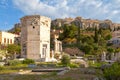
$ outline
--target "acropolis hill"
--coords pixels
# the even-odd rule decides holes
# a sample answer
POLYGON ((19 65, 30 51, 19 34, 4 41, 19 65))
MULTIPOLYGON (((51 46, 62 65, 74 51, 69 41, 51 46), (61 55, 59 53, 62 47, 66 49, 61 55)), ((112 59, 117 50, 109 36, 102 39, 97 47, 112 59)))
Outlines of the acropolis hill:
POLYGON ((120 24, 118 23, 114 23, 110 20, 108 19, 101 21, 103 20, 99 20, 95 19, 96 20, 92 19, 85 19, 81 17, 75 17, 77 18, 72 18, 58 19, 52 20, 52 26, 58 26, 59 27, 65 24, 69 24, 69 25, 73 23, 76 24, 76 22, 79 18, 80 23, 82 24, 82 28, 85 29, 89 27, 96 27, 94 26, 99 27, 110 27, 112 29, 120 27, 120 24))

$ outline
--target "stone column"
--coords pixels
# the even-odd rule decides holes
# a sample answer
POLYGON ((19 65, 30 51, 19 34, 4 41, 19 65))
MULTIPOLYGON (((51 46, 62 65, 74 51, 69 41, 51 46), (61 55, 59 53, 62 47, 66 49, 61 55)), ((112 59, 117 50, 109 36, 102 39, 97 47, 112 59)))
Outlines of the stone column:
POLYGON ((61 53, 62 51, 62 41, 60 46, 61 48, 61 53))
POLYGON ((54 50, 56 53, 57 49, 57 39, 55 39, 54 42, 54 50))
POLYGON ((111 60, 114 61, 115 59, 114 53, 112 53, 111 56, 111 60))
POLYGON ((106 54, 107 53, 103 52, 102 57, 102 61, 105 61, 106 59, 106 54))
POLYGON ((51 51, 52 57, 51 57, 53 60, 54 56, 54 51, 53 50, 51 51))
POLYGON ((116 53, 115 58, 115 60, 118 60, 120 57, 120 52, 118 53, 116 53))

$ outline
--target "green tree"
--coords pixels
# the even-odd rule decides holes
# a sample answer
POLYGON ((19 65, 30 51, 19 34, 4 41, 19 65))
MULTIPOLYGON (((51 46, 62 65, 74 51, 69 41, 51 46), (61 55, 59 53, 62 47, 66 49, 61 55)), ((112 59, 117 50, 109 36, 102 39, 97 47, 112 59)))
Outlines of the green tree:
POLYGON ((61 63, 66 66, 70 64, 70 56, 67 54, 63 54, 65 55, 62 55, 61 63))
POLYGON ((107 51, 110 53, 114 53, 115 51, 115 49, 111 48, 107 48, 107 51))
POLYGON ((100 38, 99 39, 98 45, 104 47, 107 45, 107 41, 102 37, 100 38))
POLYGON ((92 54, 93 50, 93 46, 91 45, 86 44, 84 45, 82 50, 84 50, 82 51, 86 53, 84 54, 92 54))
POLYGON ((120 52, 120 48, 116 49, 115 48, 115 53, 119 53, 120 52))
POLYGON ((77 27, 73 24, 72 25, 65 25, 63 26, 63 33, 61 33, 59 37, 60 40, 65 41, 65 43, 67 43, 66 40, 67 39, 68 43, 70 43, 71 41, 72 40, 76 38, 76 35, 77 35, 77 27), (68 39, 70 39, 68 40, 68 39), (69 41, 70 41, 70 42, 69 41))
POLYGON ((106 29, 102 31, 101 36, 106 40, 110 39, 108 37, 112 38, 110 37, 112 37, 111 31, 108 29, 106 29))
POLYGON ((95 43, 98 43, 98 31, 96 27, 95 28, 94 40, 95 43))
POLYGON ((16 58, 16 54, 20 54, 21 49, 20 45, 12 44, 11 44, 7 46, 7 50, 8 52, 11 56, 11 57, 15 59, 16 58))
POLYGON ((109 33, 105 38, 105 40, 110 40, 112 37, 111 33, 110 35, 109 33))
POLYGON ((30 59, 25 59, 25 61, 24 59, 22 63, 25 64, 34 64, 36 62, 34 60, 30 59))
POLYGON ((103 71, 103 75, 102 75, 105 79, 106 80, 120 80, 120 64, 118 63, 114 63, 111 67, 107 68, 103 71))
POLYGON ((7 57, 8 54, 7 54, 6 50, 0 50, 0 59, 1 61, 2 57, 7 57))
POLYGON ((89 36, 82 36, 82 40, 81 38, 82 43, 84 43, 93 44, 94 42, 94 41, 93 37, 89 36))

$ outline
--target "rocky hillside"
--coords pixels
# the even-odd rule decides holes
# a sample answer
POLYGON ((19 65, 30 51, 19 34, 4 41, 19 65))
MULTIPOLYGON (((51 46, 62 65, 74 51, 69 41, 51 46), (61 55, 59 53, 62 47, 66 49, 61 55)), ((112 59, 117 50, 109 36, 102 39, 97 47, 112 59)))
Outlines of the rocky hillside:
POLYGON ((16 23, 18 24, 15 24, 13 28, 7 31, 9 32, 17 34, 20 34, 21 30, 21 26, 20 23, 16 23))
POLYGON ((116 23, 114 23, 110 20, 107 19, 103 21, 99 20, 95 19, 97 20, 89 19, 85 19, 81 17, 77 17, 75 18, 70 18, 60 19, 56 19, 52 21, 52 28, 58 28, 66 24, 71 25, 73 22, 76 26, 80 26, 82 29, 93 28, 91 27, 96 27, 101 28, 99 27, 106 28, 111 28, 113 30, 119 28, 120 28, 120 24, 116 23))

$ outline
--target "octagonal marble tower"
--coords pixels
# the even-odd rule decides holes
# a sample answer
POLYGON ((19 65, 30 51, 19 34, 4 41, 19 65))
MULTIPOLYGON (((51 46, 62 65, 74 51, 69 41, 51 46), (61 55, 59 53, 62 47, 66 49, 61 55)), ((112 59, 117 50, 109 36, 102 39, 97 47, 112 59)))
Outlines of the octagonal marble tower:
POLYGON ((38 15, 29 15, 31 16, 26 16, 22 18, 21 19, 21 48, 22 46, 21 52, 21 56, 25 58, 32 59, 38 61, 49 61, 50 57, 50 33, 51 19, 47 17, 38 15))

